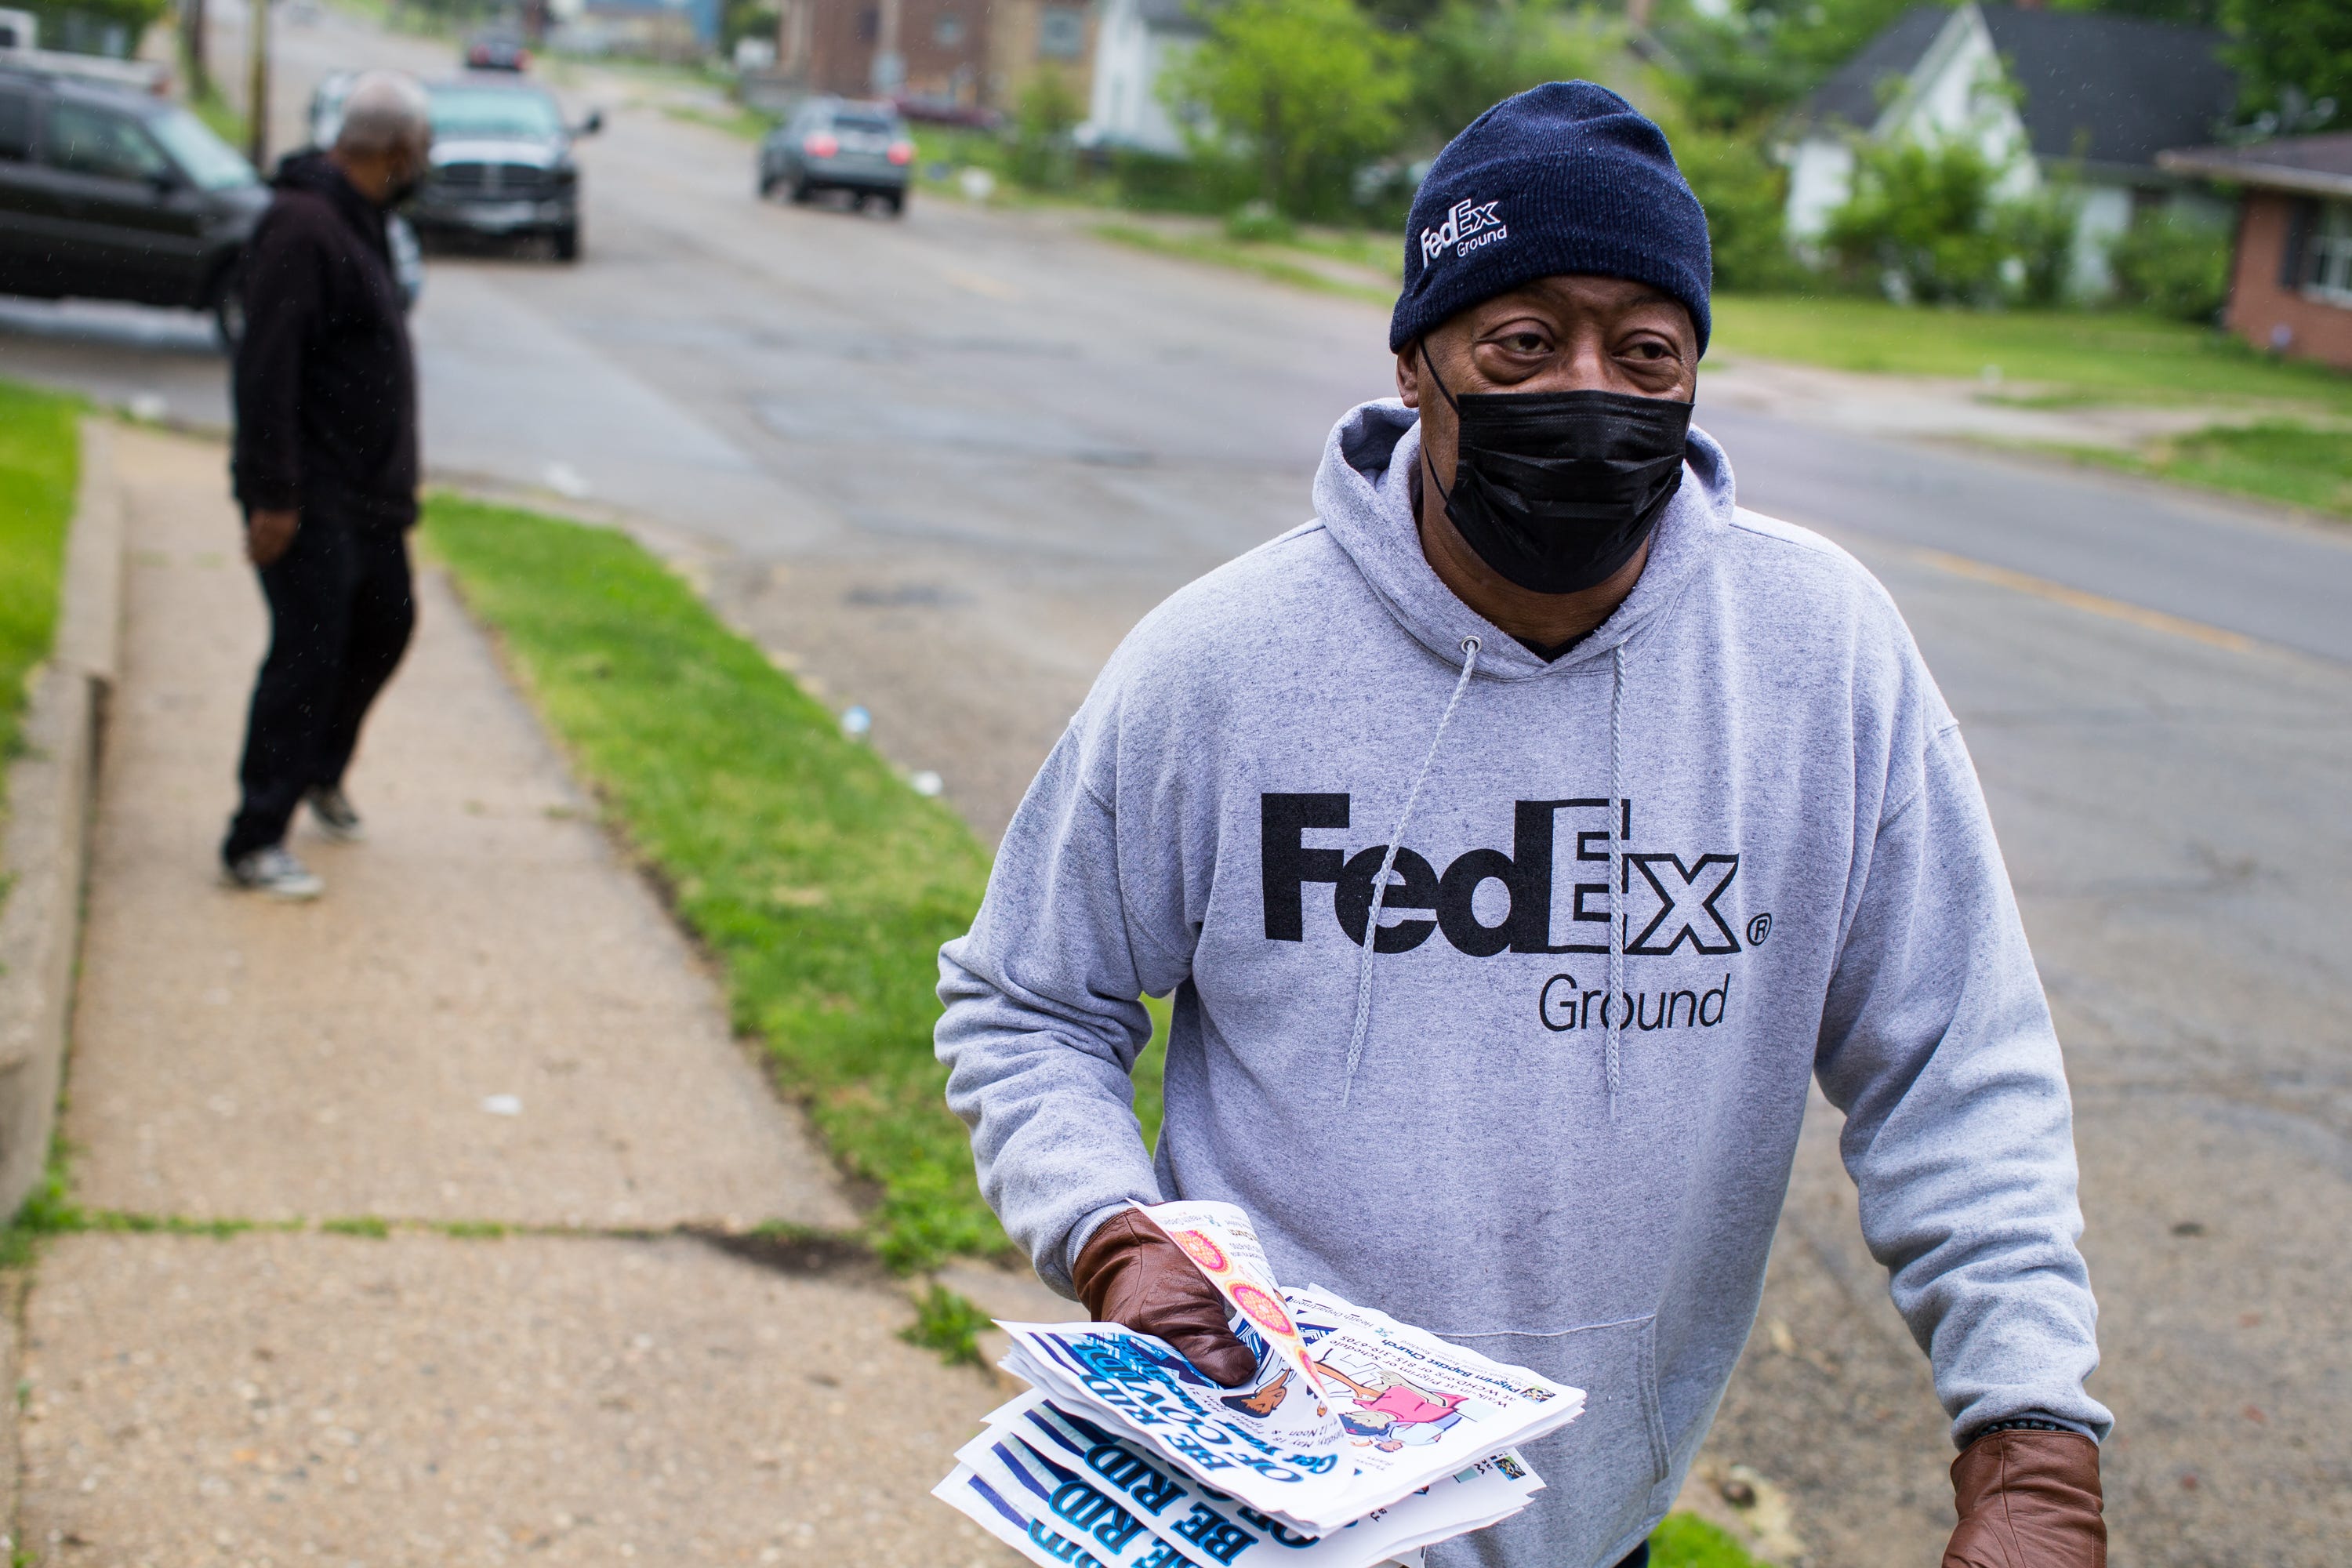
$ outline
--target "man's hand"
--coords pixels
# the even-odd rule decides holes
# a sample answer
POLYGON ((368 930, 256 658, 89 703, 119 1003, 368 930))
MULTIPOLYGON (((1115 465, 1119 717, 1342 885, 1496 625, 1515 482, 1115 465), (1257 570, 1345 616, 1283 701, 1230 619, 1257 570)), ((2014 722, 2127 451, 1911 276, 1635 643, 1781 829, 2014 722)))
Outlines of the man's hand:
POLYGON ((247 526, 247 554, 256 567, 267 567, 283 556, 292 544, 299 527, 299 512, 294 510, 256 510, 249 514, 247 526))
POLYGON ((1958 1522, 1943 1559, 1943 1568, 2104 1568, 2106 1556, 2097 1444, 2077 1433, 2008 1428, 1982 1435, 1962 1450, 1952 1468, 1958 1522))
POLYGON ((1224 1299, 1172 1239, 1139 1211, 1130 1208, 1112 1217, 1094 1231, 1074 1263, 1073 1282, 1094 1321, 1115 1323, 1166 1340, 1204 1374, 1227 1388, 1245 1384, 1255 1373, 1257 1361, 1228 1329, 1224 1299))

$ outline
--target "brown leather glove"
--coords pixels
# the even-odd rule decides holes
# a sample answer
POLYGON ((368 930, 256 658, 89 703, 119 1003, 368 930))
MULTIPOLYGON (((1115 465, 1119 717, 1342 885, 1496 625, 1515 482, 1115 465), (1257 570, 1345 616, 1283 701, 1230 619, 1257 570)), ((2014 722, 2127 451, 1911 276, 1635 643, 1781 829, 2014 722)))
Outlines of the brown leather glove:
POLYGON ((2106 1532, 2103 1518, 2098 1446, 2089 1438, 2072 1432, 2014 1428, 1986 1433, 1969 1444, 1952 1465, 1958 1523, 1945 1553, 1942 1568, 2105 1568, 2106 1532))
POLYGON ((1138 1209, 1129 1208, 1105 1222, 1091 1235, 1074 1263, 1072 1281, 1095 1321, 1112 1322, 1165 1340, 1207 1376, 1227 1388, 1247 1384, 1255 1372, 1256 1360, 1229 1330, 1224 1299, 1172 1239, 1138 1209))

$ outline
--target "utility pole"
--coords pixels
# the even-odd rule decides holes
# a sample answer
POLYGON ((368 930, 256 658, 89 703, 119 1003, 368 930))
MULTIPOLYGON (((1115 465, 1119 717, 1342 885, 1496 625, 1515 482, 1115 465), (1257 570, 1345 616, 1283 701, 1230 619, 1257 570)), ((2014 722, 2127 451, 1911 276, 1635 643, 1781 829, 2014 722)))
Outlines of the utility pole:
POLYGON ((248 36, 248 81, 247 86, 248 159, 257 170, 267 175, 266 163, 268 147, 269 70, 269 0, 247 0, 248 36))
POLYGON ((212 89, 208 65, 207 42, 207 22, 205 0, 183 0, 184 50, 189 74, 190 97, 199 99, 208 96, 212 89))

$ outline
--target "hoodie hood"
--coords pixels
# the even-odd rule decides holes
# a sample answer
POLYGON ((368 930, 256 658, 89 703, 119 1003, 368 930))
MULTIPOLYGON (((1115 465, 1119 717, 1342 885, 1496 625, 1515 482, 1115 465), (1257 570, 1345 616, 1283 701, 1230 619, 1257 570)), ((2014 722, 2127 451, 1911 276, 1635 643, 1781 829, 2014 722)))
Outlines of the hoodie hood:
POLYGON ((270 184, 278 191, 308 194, 324 202, 390 266, 391 255, 383 212, 363 195, 325 153, 313 152, 292 154, 280 163, 270 184))
POLYGON ((1736 510, 1734 479, 1727 456, 1712 437, 1695 426, 1688 435, 1682 482, 1653 532, 1650 557, 1633 592, 1603 625, 1557 660, 1544 660, 1464 603, 1438 577, 1423 551, 1413 513, 1412 476, 1420 456, 1420 415, 1392 398, 1360 404, 1336 426, 1328 441, 1312 491, 1318 519, 1407 634, 1451 664, 1460 665, 1465 638, 1479 639, 1478 674, 1496 679, 1528 679, 1575 668, 1631 642, 1671 605, 1729 527, 1736 510))

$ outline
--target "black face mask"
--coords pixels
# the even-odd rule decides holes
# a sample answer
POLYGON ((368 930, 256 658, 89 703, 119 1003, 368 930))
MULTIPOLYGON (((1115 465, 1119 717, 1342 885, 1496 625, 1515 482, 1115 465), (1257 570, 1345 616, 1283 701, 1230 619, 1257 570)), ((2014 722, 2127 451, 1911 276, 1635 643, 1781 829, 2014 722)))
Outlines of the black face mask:
POLYGON ((1604 582, 1633 558, 1679 486, 1692 405, 1685 402, 1601 391, 1454 395, 1438 378, 1423 346, 1423 364, 1457 416, 1458 451, 1454 487, 1438 487, 1448 517, 1482 560, 1512 584, 1542 594, 1571 594, 1604 582))

